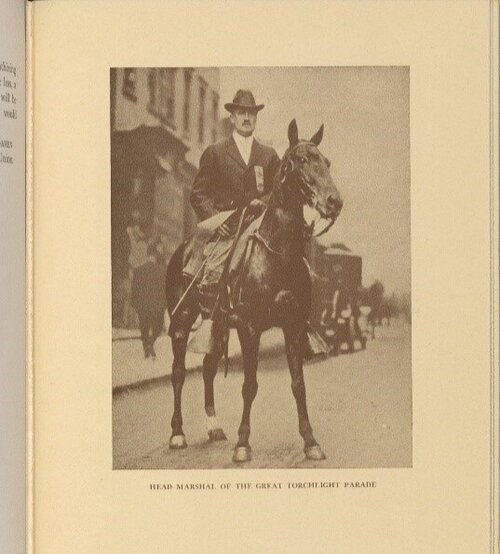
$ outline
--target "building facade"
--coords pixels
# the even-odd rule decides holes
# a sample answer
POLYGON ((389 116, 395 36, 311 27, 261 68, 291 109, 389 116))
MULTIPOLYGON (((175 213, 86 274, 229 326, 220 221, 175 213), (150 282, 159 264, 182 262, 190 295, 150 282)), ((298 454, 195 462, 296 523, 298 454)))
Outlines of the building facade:
POLYGON ((167 263, 177 246, 193 232, 197 220, 188 200, 192 183, 203 150, 219 138, 219 70, 215 68, 113 68, 110 73, 111 179, 113 299, 113 318, 118 323, 127 318, 123 316, 124 288, 129 285, 131 267, 140 262, 140 256, 134 254, 135 242, 156 243, 163 263, 167 263))

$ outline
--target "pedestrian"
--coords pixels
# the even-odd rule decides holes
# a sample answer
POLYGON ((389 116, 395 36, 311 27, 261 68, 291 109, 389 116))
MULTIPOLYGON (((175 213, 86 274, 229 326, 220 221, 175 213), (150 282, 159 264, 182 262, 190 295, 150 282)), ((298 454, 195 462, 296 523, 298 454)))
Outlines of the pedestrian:
POLYGON ((159 237, 155 243, 157 260, 159 264, 166 267, 167 266, 168 256, 169 251, 168 248, 168 237, 165 233, 161 233, 159 237))
POLYGON ((126 231, 129 238, 129 242, 130 252, 128 260, 129 264, 129 274, 132 279, 133 270, 144 263, 147 255, 147 248, 146 235, 142 227, 141 222, 142 217, 138 209, 132 212, 132 220, 126 231))
POLYGON ((158 263, 156 255, 156 247, 153 243, 147 247, 147 258, 145 263, 135 269, 132 283, 131 302, 138 315, 144 354, 147 359, 150 355, 154 360, 156 356, 154 346, 155 342, 162 331, 164 323, 164 314, 166 306, 166 269, 158 263))
MULTIPOLYGON (((254 136, 258 112, 264 108, 264 104, 256 104, 252 91, 246 90, 238 90, 232 102, 226 103, 225 107, 228 112, 234 129, 232 135, 208 147, 201 156, 199 169, 194 179, 191 195, 191 204, 201 222, 225 211, 239 209, 249 206, 252 211, 260 214, 264 209, 273 186, 273 179, 279 168, 280 160, 275 150, 258 142, 254 136)), ((204 311, 211 311, 217 292, 224 265, 230 250, 238 223, 238 217, 230 217, 218 229, 216 237, 206 245, 207 260, 199 286, 199 290, 204 311)), ((221 217, 213 219, 219 221, 221 217)))

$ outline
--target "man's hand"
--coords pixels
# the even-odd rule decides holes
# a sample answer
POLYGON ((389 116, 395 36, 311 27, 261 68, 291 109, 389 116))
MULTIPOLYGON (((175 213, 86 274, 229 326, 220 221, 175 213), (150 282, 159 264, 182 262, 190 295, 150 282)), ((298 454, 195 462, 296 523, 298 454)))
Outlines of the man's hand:
POLYGON ((218 236, 222 238, 226 238, 230 236, 231 235, 230 230, 230 228, 227 222, 225 222, 218 228, 217 232, 218 236))
POLYGON ((263 212, 266 206, 266 204, 261 200, 256 198, 251 201, 249 205, 250 209, 254 212, 259 214, 263 212))

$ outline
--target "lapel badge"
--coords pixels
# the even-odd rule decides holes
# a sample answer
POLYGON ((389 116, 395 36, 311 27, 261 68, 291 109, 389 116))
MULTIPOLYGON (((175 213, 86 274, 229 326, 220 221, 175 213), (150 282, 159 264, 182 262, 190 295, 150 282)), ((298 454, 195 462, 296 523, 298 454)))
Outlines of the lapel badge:
POLYGON ((263 167, 261 166, 254 166, 254 169, 256 181, 257 190, 260 195, 264 192, 264 176, 263 167))

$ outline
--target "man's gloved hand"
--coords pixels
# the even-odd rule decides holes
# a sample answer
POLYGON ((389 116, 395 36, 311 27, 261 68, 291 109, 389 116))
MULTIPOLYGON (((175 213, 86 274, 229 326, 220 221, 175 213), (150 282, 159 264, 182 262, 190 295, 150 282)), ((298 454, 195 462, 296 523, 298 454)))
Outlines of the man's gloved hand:
POLYGON ((217 235, 222 238, 226 238, 230 236, 231 235, 230 231, 230 227, 228 223, 226 222, 219 227, 217 231, 217 235))
POLYGON ((261 200, 257 198, 251 201, 249 205, 250 210, 254 213, 259 214, 263 212, 266 206, 266 204, 261 200))

